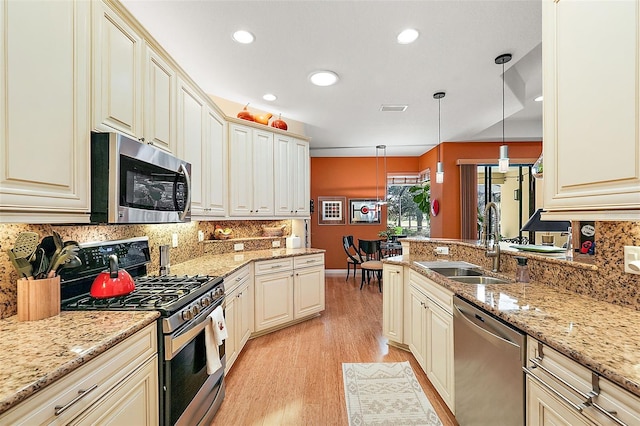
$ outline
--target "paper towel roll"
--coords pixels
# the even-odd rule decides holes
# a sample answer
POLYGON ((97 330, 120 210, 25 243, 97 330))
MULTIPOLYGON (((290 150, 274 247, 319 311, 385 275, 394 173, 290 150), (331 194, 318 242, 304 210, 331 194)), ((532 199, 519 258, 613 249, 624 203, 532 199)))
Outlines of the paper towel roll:
POLYGON ((291 236, 286 238, 286 248, 300 248, 301 246, 301 242, 300 237, 293 235, 291 236))

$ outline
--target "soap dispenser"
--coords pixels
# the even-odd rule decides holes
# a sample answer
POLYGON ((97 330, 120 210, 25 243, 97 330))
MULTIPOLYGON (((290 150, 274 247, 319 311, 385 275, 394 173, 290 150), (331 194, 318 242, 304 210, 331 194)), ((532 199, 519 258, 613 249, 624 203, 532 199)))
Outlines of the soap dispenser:
POLYGON ((516 256, 517 263, 516 276, 516 282, 528 283, 530 281, 529 272, 527 264, 528 259, 526 257, 516 256))

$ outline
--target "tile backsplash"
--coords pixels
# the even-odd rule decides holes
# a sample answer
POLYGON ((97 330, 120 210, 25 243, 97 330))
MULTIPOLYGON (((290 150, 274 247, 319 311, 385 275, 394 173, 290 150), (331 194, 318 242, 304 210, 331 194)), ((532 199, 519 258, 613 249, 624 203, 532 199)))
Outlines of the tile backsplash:
MULTIPOLYGON (((640 310, 640 275, 624 273, 624 259, 623 250, 624 246, 640 246, 640 222, 604 222, 596 222, 596 232, 595 236, 596 248, 595 254, 589 263, 581 263, 578 257, 572 262, 539 256, 531 256, 528 263, 532 280, 611 303, 640 310)), ((450 259, 463 259, 490 269, 491 260, 484 255, 484 247, 468 244, 447 244, 443 242, 412 242, 410 247, 411 255, 428 260, 437 260, 434 251, 436 246, 450 245, 450 259)), ((515 275, 516 266, 515 253, 505 251, 502 257, 501 272, 507 275, 515 275)))
POLYGON ((233 251, 233 244, 219 244, 206 241, 202 244, 198 240, 198 231, 203 231, 205 240, 211 240, 216 226, 233 229, 233 239, 249 239, 250 243, 245 244, 245 249, 258 249, 270 247, 271 239, 262 239, 265 227, 282 227, 284 236, 291 234, 291 220, 280 221, 237 221, 193 222, 181 224, 143 225, 42 225, 20 224, 0 224, 0 319, 16 314, 17 301, 16 284, 18 277, 5 251, 12 248, 19 233, 25 231, 32 231, 38 233, 41 239, 54 231, 58 232, 65 241, 72 240, 82 243, 97 241, 117 240, 148 235, 151 254, 151 262, 148 268, 150 274, 158 271, 159 246, 166 244, 171 246, 173 233, 178 234, 178 248, 171 248, 171 264, 177 264, 201 255, 206 252, 223 252, 230 247, 233 251), (210 248, 215 244, 215 249, 210 248))

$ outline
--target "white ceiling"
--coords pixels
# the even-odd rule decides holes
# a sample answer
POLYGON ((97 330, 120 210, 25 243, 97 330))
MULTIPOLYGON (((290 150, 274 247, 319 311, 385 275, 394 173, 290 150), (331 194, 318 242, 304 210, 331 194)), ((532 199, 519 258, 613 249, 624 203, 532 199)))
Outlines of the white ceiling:
POLYGON ((432 98, 436 91, 445 91, 447 96, 441 100, 441 142, 502 140, 502 67, 493 61, 499 54, 512 53, 513 60, 506 64, 505 117, 505 140, 542 140, 542 103, 532 100, 542 94, 541 61, 541 0, 351 1, 317 1, 121 0, 124 5, 207 93, 274 113, 306 124, 306 135, 311 137, 311 156, 375 156, 377 144, 387 145, 387 156, 420 155, 438 143, 438 101, 432 98), (308 82, 309 73, 319 69, 334 70, 341 78, 332 87, 315 87, 308 82), (413 44, 399 45, 395 36, 408 26, 417 29, 421 36, 413 44), (230 35, 239 28, 255 33, 256 41, 250 45, 242 45, 233 41, 230 35), (381 104, 408 104, 406 112, 379 112, 381 104), (279 97, 275 102, 264 101, 261 96, 271 92, 279 97))

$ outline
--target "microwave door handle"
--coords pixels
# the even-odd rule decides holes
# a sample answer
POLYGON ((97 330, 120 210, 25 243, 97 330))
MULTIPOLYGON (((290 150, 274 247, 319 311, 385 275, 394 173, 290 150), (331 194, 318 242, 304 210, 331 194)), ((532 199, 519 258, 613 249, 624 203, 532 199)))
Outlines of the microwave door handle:
POLYGON ((180 214, 180 220, 184 220, 187 214, 190 207, 191 199, 191 181, 188 170, 187 169, 184 164, 180 164, 180 169, 184 174, 187 187, 187 199, 185 205, 184 211, 180 214))

